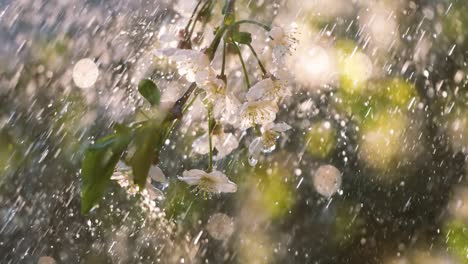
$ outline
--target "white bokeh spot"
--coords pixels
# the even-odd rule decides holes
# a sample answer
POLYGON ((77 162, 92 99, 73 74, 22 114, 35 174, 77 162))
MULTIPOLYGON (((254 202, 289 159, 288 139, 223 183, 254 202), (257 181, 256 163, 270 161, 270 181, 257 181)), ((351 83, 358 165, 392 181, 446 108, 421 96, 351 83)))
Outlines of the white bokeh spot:
POLYGON ((79 87, 84 89, 89 88, 94 85, 97 79, 99 74, 99 70, 96 64, 90 58, 86 58, 78 61, 75 65, 73 69, 73 75, 72 75, 75 85, 79 87))

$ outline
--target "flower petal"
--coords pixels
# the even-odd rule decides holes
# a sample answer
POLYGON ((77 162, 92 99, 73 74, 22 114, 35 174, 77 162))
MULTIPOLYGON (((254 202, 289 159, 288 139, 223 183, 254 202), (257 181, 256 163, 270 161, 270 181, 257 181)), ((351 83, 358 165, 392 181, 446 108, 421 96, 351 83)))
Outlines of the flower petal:
POLYGON ((237 185, 228 179, 228 177, 223 173, 216 170, 206 175, 207 178, 210 178, 211 181, 213 181, 214 187, 213 189, 217 191, 219 193, 224 193, 222 192, 229 193, 236 192, 237 190, 237 185))
POLYGON ((152 185, 151 182, 147 182, 147 183, 144 190, 146 191, 148 195, 151 200, 159 199, 164 197, 164 195, 162 191, 152 185))
POLYGON ((246 95, 247 100, 250 101, 256 101, 262 98, 269 92, 274 89, 274 85, 273 81, 269 78, 260 81, 250 88, 246 95))
POLYGON ((152 166, 149 171, 149 175, 152 180, 159 182, 166 182, 167 180, 162 170, 157 166, 152 166))
POLYGON ((183 172, 183 177, 178 177, 178 179, 185 182, 190 185, 195 185, 199 183, 201 178, 205 176, 206 174, 206 172, 202 170, 194 169, 191 170, 183 172))
POLYGON ((237 191, 237 185, 233 182, 228 180, 227 182, 218 184, 216 185, 216 189, 217 189, 219 193, 233 193, 237 191))
POLYGON ((242 106, 240 115, 242 119, 240 125, 242 129, 246 129, 256 124, 263 125, 273 122, 276 118, 276 113, 280 110, 275 102, 268 100, 263 101, 247 102, 242 106))
POLYGON ((260 153, 263 148, 262 140, 261 137, 257 137, 250 143, 249 148, 249 154, 255 157, 257 157, 260 153))
POLYGON ((196 153, 204 155, 209 153, 209 141, 208 134, 205 134, 195 140, 192 144, 193 151, 197 152, 196 153))
POLYGON ((203 177, 206 173, 205 171, 197 169, 191 169, 193 170, 184 171, 183 173, 183 177, 192 177, 199 178, 203 177))
POLYGON ((284 122, 280 123, 277 123, 273 125, 272 130, 276 131, 277 132, 284 132, 292 128, 291 127, 291 126, 284 122))
POLYGON ((228 155, 239 146, 239 143, 235 136, 231 133, 224 134, 224 132, 222 135, 215 137, 214 144, 216 148, 218 151, 218 153, 215 159, 218 160, 223 158, 228 155))

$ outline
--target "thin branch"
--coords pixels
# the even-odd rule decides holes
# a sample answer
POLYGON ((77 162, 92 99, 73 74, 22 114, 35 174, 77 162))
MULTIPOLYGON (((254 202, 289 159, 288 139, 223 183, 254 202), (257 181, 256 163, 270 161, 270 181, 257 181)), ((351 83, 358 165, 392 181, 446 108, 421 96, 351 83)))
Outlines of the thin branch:
POLYGON ((195 7, 187 24, 185 28, 185 33, 188 33, 190 28, 191 22, 192 24, 193 19, 195 16, 196 12, 198 9, 198 8, 202 2, 202 0, 200 0, 195 7))
POLYGON ((243 70, 245 78, 246 85, 248 90, 251 86, 250 85, 250 81, 248 75, 248 74, 245 63, 243 59, 241 51, 238 45, 233 41, 232 43, 236 49, 241 63, 242 65, 243 70))
POLYGON ((247 23, 248 24, 252 24, 260 27, 267 31, 270 31, 271 29, 271 27, 262 23, 252 20, 239 20, 234 23, 233 26, 237 26, 238 25, 247 23))
POLYGON ((213 107, 211 103, 209 103, 208 108, 208 129, 209 149, 209 161, 208 172, 211 172, 213 168, 213 143, 212 141, 214 124, 213 113, 213 107))
POLYGON ((199 18, 204 9, 206 8, 211 1, 212 0, 207 0, 209 1, 206 1, 202 7, 201 6, 200 12, 198 12, 191 29, 190 30, 189 35, 188 33, 188 38, 192 38, 190 37, 192 36, 196 25, 196 20, 197 22, 199 18))
POLYGON ((258 64, 262 71, 264 76, 267 75, 267 72, 264 66, 263 65, 263 64, 259 58, 255 50, 250 43, 246 45, 250 48, 250 49, 252 53, 256 59, 258 64))
POLYGON ((226 49, 227 45, 226 41, 223 42, 223 46, 222 63, 221 74, 220 74, 223 79, 225 75, 225 71, 226 57, 226 49))

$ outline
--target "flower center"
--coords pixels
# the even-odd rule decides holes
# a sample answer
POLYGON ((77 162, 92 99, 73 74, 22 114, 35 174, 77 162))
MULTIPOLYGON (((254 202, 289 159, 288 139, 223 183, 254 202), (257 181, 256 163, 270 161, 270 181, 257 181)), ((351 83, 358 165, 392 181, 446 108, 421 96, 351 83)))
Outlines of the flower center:
POLYGON ((275 147, 277 138, 278 138, 278 134, 274 131, 267 131, 263 133, 262 137, 262 141, 265 149, 270 149, 274 147, 275 147))
POLYGON ((217 191, 215 186, 216 184, 216 183, 213 179, 206 177, 202 177, 199 182, 197 186, 198 189, 205 192, 212 193, 210 192, 215 192, 217 191))

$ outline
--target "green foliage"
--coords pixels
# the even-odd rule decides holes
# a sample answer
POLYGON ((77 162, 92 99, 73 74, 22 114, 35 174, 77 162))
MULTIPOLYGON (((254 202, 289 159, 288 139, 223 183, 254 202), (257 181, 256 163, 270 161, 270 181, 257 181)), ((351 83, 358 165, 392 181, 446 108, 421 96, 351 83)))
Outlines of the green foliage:
POLYGON ((138 86, 138 90, 143 97, 153 106, 155 105, 159 105, 161 96, 161 93, 159 88, 153 81, 148 79, 141 80, 138 86))
POLYGON ((271 218, 276 219, 284 217, 292 207, 294 205, 295 199, 293 190, 291 186, 284 182, 281 177, 284 177, 284 171, 275 170, 271 176, 266 178, 265 184, 265 188, 261 190, 261 201, 264 207, 271 218))
POLYGON ((325 158, 329 156, 333 151, 335 147, 337 139, 335 128, 331 127, 327 127, 325 120, 317 123, 312 124, 305 138, 307 145, 307 149, 308 153, 317 158, 325 158))
POLYGON ((459 44, 465 44, 468 37, 468 32, 466 29, 468 25, 468 17, 467 13, 468 11, 468 7, 464 1, 455 2, 451 1, 445 1, 448 2, 453 3, 453 6, 447 14, 447 15, 443 16, 442 23, 444 32, 446 36, 450 38, 450 40, 454 40, 459 44))
POLYGON ((140 126, 135 133, 135 139, 132 143, 131 149, 129 155, 128 163, 132 168, 134 179, 134 183, 138 185, 142 190, 146 184, 146 179, 150 168, 153 161, 157 160, 157 151, 161 136, 162 133, 160 133, 159 126, 156 122, 152 121, 148 121, 140 126))
POLYGON ((339 201, 335 209, 336 214, 334 218, 333 233, 332 239, 333 243, 340 245, 344 245, 352 243, 359 236, 359 232, 362 227, 366 225, 365 220, 360 214, 360 205, 351 203, 344 201, 339 201))
POLYGON ((117 164, 122 154, 130 142, 133 134, 133 131, 129 128, 121 126, 116 128, 115 133, 99 140, 86 151, 82 165, 82 205, 81 209, 82 213, 87 214, 90 210, 99 200, 102 197, 117 164))
MULTIPOLYGON (((5 128, 0 129, 0 186, 2 182, 2 176, 6 175, 6 173, 16 170, 20 165, 23 158, 24 153, 24 149, 18 141, 12 136, 12 132, 5 128)), ((25 139, 21 144, 26 144, 25 139)))
POLYGON ((447 245, 449 250, 461 259, 466 261, 466 257, 468 253, 468 230, 464 224, 458 221, 452 221, 447 224, 445 231, 445 236, 447 245))
POLYGON ((385 112, 395 108, 398 112, 405 113, 409 110, 417 105, 418 97, 414 85, 398 78, 389 78, 387 79, 369 81, 365 84, 364 88, 359 91, 354 93, 350 93, 345 90, 337 92, 335 102, 338 109, 348 115, 352 116, 353 120, 360 123, 379 112, 385 112))
POLYGON ((152 163, 158 158, 158 152, 161 142, 161 133, 159 123, 153 120, 141 123, 136 127, 126 127, 122 125, 116 125, 114 134, 110 135, 99 140, 87 149, 82 165, 82 177, 83 181, 82 194, 82 212, 87 213, 98 201, 102 197, 116 166, 124 151, 128 149, 126 161, 131 167, 135 183, 142 189, 145 187, 148 173, 152 163))
POLYGON ((74 162, 78 162, 78 159, 81 159, 80 155, 73 155, 77 153, 81 153, 85 150, 83 146, 84 142, 80 139, 86 124, 95 118, 93 114, 89 114, 84 98, 80 95, 76 93, 72 93, 65 97, 61 97, 50 109, 58 113, 55 117, 54 121, 51 125, 51 128, 55 131, 53 135, 56 140, 60 140, 63 144, 61 147, 61 153, 64 155, 70 156, 70 161, 74 162), (62 110, 66 108, 66 112, 62 110))
POLYGON ((249 172, 248 185, 254 194, 250 201, 254 203, 254 206, 258 206, 263 214, 270 219, 280 219, 285 216, 295 203, 295 193, 292 185, 288 183, 285 179, 290 174, 287 169, 277 166, 265 167, 261 168, 256 168, 253 173, 249 172))

